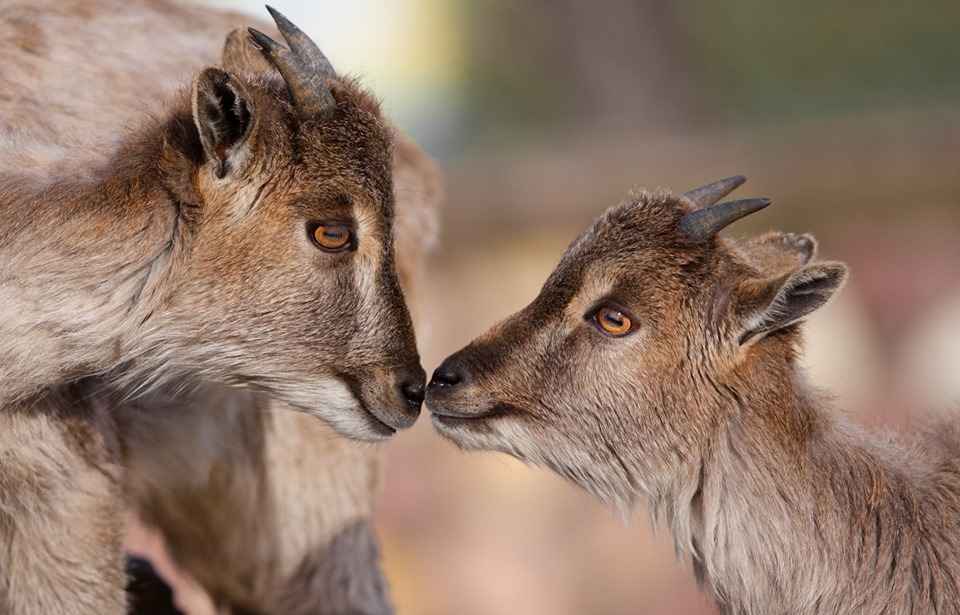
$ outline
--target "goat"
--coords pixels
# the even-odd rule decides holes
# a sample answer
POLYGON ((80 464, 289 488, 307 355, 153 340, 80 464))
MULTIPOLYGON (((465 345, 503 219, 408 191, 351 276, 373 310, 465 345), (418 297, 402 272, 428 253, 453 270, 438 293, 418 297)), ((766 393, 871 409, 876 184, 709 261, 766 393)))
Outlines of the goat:
MULTIPOLYGON (((370 545, 368 528, 379 456, 376 451, 333 440, 329 428, 304 415, 275 411, 288 405, 261 395, 208 386, 193 395, 145 397, 120 406, 120 436, 124 452, 124 484, 141 511, 164 531, 175 557, 222 604, 259 612, 294 612, 294 608, 273 605, 309 585, 310 594, 298 596, 300 610, 318 602, 332 612, 380 613, 389 611, 375 548, 370 545), (208 480, 214 467, 229 478, 230 490, 208 480), (217 514, 229 510, 232 524, 217 524, 217 514), (344 584, 342 570, 351 569, 350 584, 344 584), (263 408, 273 409, 260 416, 244 416, 263 408), (320 554, 335 554, 312 568, 320 554), (262 450, 269 449, 276 458, 266 459, 262 450), (283 495, 283 505, 270 503, 283 495)), ((29 130, 32 141, 46 140, 74 150, 78 158, 114 138, 115 129, 140 112, 134 96, 163 98, 165 85, 214 60, 219 34, 248 19, 233 13, 167 3, 100 1, 81 6, 59 2, 33 3, 19 16, 15 7, 4 15, 15 25, 27 24, 42 39, 33 43, 44 55, 8 47, 4 65, 25 76, 20 83, 6 83, 10 100, 26 102, 13 110, 19 131, 29 130), (110 41, 131 79, 105 81, 99 31, 113 29, 110 41), (43 89, 55 83, 74 94, 50 101, 61 89, 43 89), (135 51, 146 43, 152 53, 135 51), (62 19, 75 10, 79 19, 62 19), (56 113, 39 113, 51 105, 56 113)), ((416 280, 421 253, 435 231, 436 171, 411 142, 399 134, 394 154, 397 266, 408 297, 416 280)), ((223 66, 229 71, 268 73, 274 69, 235 29, 224 47, 223 66)), ((75 406, 91 398, 71 401, 75 406)))
POLYGON ((201 71, 189 96, 179 96, 164 119, 147 125, 120 144, 114 157, 91 177, 67 171, 53 178, 24 170, 9 170, 0 177, 0 207, 10 222, 0 236, 1 288, 5 299, 0 320, 0 378, 5 406, 52 385, 123 366, 124 380, 154 382, 202 373, 207 379, 253 386, 321 416, 349 436, 377 440, 413 423, 422 393, 422 375, 410 320, 397 277, 392 242, 394 203, 391 179, 393 133, 372 97, 349 81, 338 79, 318 49, 280 17, 295 54, 255 30, 253 35, 286 80, 250 79, 214 67, 201 71))
MULTIPOLYGON (((251 613, 351 613, 377 615, 391 612, 370 520, 380 464, 380 452, 335 438, 330 428, 304 415, 288 411, 289 405, 263 395, 207 385, 190 395, 150 395, 120 406, 120 433, 128 454, 125 464, 127 489, 146 521, 161 529, 174 558, 211 596, 218 606, 251 613)), ((415 291, 423 253, 435 231, 434 211, 438 191, 436 171, 422 153, 400 134, 394 152, 394 181, 397 201, 396 238, 397 265, 407 298, 415 291)), ((254 54, 236 29, 228 36, 223 52, 223 67, 261 73, 271 70, 260 54, 254 54)), ((170 19, 166 13, 150 17, 154 23, 170 19)), ((208 20, 222 13, 204 11, 208 20)), ((209 35, 198 31, 198 39, 209 35)))
MULTIPOLYGON (((124 462, 126 490, 147 523, 160 529, 176 562, 208 592, 217 606, 237 613, 332 614, 383 615, 391 612, 371 521, 382 451, 337 437, 329 426, 263 394, 207 385, 189 395, 152 394, 120 405, 118 414, 119 432, 128 454, 124 462)), ((404 233, 405 224, 423 228, 416 217, 400 218, 400 212, 422 213, 437 193, 434 171, 409 141, 397 140, 394 172, 397 189, 397 258, 407 297, 414 289, 422 234, 404 233)))
MULTIPOLYGON (((285 79, 212 68, 201 71, 190 95, 180 95, 167 114, 127 138, 112 155, 67 165, 43 157, 70 151, 55 139, 41 144, 22 138, 32 124, 18 122, 16 98, 6 101, 0 142, 9 153, 0 176, 0 207, 13 222, 2 231, 0 288, 4 298, 0 323, 1 420, 6 438, 0 447, 3 507, 0 604, 14 612, 119 612, 123 607, 118 559, 117 474, 124 448, 100 424, 120 402, 101 382, 61 383, 98 371, 132 390, 185 377, 245 384, 321 416, 342 433, 361 439, 381 440, 416 420, 424 379, 395 268, 392 242, 394 205, 390 174, 392 134, 372 98, 351 82, 337 78, 315 46, 281 16, 274 15, 293 50, 284 49, 260 32, 251 33, 285 79), (40 575, 45 558, 77 566, 40 575), (59 555, 60 541, 75 543, 78 558, 59 555), (92 409, 86 419, 77 405, 92 409), (78 259, 68 266, 58 256, 78 259), (93 493, 86 503, 76 494, 93 493)), ((33 28, 17 44, 44 49, 33 28)), ((35 17, 32 6, 17 26, 35 17)))
MULTIPOLYGON (((204 588, 219 607, 237 613, 331 614, 384 615, 392 612, 371 522, 382 451, 337 437, 329 426, 263 394, 207 385, 190 394, 152 394, 122 404, 118 410, 119 433, 127 454, 124 465, 126 490, 146 522, 160 529, 177 564, 204 588)), ((394 168, 397 204, 397 257, 401 280, 408 298, 415 289, 421 251, 425 219, 438 193, 435 170, 409 140, 397 139, 394 168)))
POLYGON ((640 192, 609 211, 572 243, 534 301, 443 361, 431 378, 426 401, 435 429, 464 449, 501 451, 552 470, 622 510, 645 501, 654 520, 665 519, 679 552, 690 552, 700 585, 712 592, 723 614, 797 615, 955 612, 960 600, 960 435, 957 420, 941 422, 925 433, 888 439, 872 436, 835 408, 829 395, 810 384, 798 362, 801 344, 800 322, 832 297, 847 279, 847 266, 838 262, 808 262, 814 245, 797 237, 798 259, 789 269, 759 267, 718 232, 729 223, 770 203, 765 198, 716 204, 743 180, 735 177, 683 194, 640 192))

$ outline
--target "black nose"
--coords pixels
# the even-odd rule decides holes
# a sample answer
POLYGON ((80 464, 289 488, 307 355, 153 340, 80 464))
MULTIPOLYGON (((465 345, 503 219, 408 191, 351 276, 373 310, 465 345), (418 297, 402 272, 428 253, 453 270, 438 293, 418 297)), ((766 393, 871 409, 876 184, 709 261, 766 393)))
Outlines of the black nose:
POLYGON ((426 376, 425 372, 419 365, 407 374, 399 379, 398 384, 401 393, 406 401, 412 406, 418 408, 422 405, 425 397, 425 388, 424 383, 426 376))
POLYGON ((446 362, 438 367, 433 374, 431 381, 429 385, 431 388, 440 387, 450 387, 455 386, 461 383, 463 378, 458 370, 446 362))
POLYGON ((425 388, 422 382, 410 382, 401 386, 401 390, 406 400, 412 405, 419 406, 423 403, 425 396, 425 388))

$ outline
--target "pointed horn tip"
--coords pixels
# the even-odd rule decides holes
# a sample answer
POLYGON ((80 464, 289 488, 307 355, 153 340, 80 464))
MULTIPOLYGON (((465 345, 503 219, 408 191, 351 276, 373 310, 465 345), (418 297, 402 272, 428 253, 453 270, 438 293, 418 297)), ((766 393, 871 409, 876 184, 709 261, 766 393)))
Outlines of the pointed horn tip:
POLYGON ((283 21, 289 23, 289 19, 277 10, 269 5, 265 5, 266 10, 270 13, 276 23, 277 22, 283 21))
POLYGON ((253 41, 259 43, 262 41, 268 41, 275 42, 271 37, 253 27, 248 27, 247 31, 253 41))
POLYGON ((741 217, 758 211, 765 208, 771 204, 771 199, 766 197, 760 197, 758 198, 752 198, 729 201, 719 203, 711 207, 719 210, 725 207, 734 207, 745 213, 741 217))
POLYGON ((264 51, 264 47, 260 43, 254 33, 256 31, 252 28, 248 28, 248 33, 247 40, 251 43, 253 47, 260 51, 264 51))
POLYGON ((247 30, 254 43, 260 50, 270 54, 281 53, 287 49, 281 44, 268 35, 256 29, 248 26, 247 30))
POLYGON ((267 5, 267 9, 273 18, 276 25, 291 51, 303 60, 312 65, 314 70, 328 77, 337 77, 336 72, 326 56, 313 40, 288 18, 275 9, 267 5))
POLYGON ((736 175, 717 180, 693 190, 689 192, 694 192, 702 188, 717 186, 717 187, 722 186, 731 192, 742 185, 747 181, 747 177, 743 175, 736 175))
POLYGON ((267 9, 285 40, 291 45, 295 44, 290 39, 291 36, 295 37, 298 36, 306 37, 306 35, 287 17, 275 9, 267 5, 267 9))
POLYGON ((711 206, 735 190, 745 182, 747 178, 742 175, 737 175, 714 181, 683 193, 683 196, 690 201, 697 207, 711 206))
POLYGON ((289 48, 254 28, 247 28, 254 43, 267 57, 280 73, 286 83, 293 102, 302 118, 326 114, 336 106, 336 101, 330 92, 322 82, 318 83, 316 77, 337 77, 330 63, 312 40, 277 10, 267 4, 266 6, 289 48))

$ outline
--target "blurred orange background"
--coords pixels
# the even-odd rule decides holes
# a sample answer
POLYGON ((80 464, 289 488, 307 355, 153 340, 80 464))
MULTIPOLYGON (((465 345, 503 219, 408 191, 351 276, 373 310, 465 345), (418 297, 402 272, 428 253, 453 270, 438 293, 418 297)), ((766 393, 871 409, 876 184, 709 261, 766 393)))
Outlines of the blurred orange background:
MULTIPOLYGON (((960 3, 944 0, 930 2, 707 0, 610 0, 606 2, 475 0, 360 0, 348 3, 277 1, 276 6, 314 36, 338 68, 361 73, 397 119, 443 167, 446 187, 440 241, 432 255, 418 306, 423 361, 428 373, 448 354, 532 299, 568 243, 599 214, 637 186, 683 190, 736 173, 751 179, 737 194, 772 197, 775 205, 732 229, 733 236, 749 236, 771 228, 816 234, 823 256, 850 263, 853 277, 841 297, 808 325, 808 363, 817 382, 838 392, 841 405, 870 425, 903 425, 925 408, 960 401, 960 25, 960 3)), ((656 536, 643 509, 626 516, 605 509, 553 476, 500 455, 464 455, 440 439, 425 419, 390 443, 376 521, 398 615, 694 615, 714 612, 698 592, 688 563, 678 559, 668 535, 656 536)), ((263 15, 258 3, 214 3, 263 15)))

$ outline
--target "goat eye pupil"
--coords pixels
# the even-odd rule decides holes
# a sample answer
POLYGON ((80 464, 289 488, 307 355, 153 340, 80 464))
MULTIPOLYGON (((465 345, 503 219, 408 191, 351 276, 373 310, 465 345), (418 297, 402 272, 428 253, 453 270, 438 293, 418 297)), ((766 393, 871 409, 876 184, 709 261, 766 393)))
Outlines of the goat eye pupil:
POLYGON ((327 242, 334 243, 338 243, 342 241, 346 237, 346 233, 338 229, 332 230, 328 229, 323 233, 323 237, 327 242))
POLYGON ((320 248, 330 251, 336 251, 344 249, 350 246, 352 234, 349 228, 341 225, 318 225, 313 232, 314 239, 320 248))
POLYGON ((604 307, 597 312, 596 318, 596 322, 603 331, 611 335, 617 336, 626 334, 631 328, 632 324, 630 318, 621 312, 612 308, 604 307))

